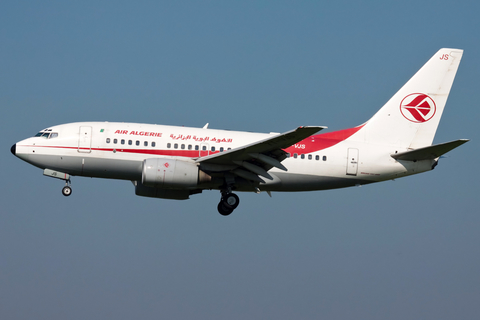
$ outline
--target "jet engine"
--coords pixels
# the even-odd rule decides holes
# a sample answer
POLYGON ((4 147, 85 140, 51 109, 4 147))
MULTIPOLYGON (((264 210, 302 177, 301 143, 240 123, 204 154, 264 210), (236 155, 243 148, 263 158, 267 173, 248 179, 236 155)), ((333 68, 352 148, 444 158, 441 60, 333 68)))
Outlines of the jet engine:
POLYGON ((149 158, 151 159, 144 159, 142 171, 142 184, 148 187, 172 189, 182 189, 195 188, 201 183, 210 182, 212 177, 201 170, 194 161, 164 158, 149 158))

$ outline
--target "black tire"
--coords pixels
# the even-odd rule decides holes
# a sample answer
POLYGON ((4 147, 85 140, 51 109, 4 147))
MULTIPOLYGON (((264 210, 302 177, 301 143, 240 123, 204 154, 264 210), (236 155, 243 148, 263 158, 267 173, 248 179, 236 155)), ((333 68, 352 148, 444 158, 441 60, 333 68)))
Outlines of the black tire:
POLYGON ((71 187, 67 186, 65 186, 64 188, 63 186, 62 193, 65 196, 70 196, 72 192, 72 191, 71 187))
POLYGON ((233 210, 237 208, 239 204, 239 198, 236 194, 232 193, 228 193, 230 194, 225 195, 221 202, 223 202, 225 206, 230 208, 233 210))
POLYGON ((218 211, 221 215, 226 216, 230 215, 233 211, 235 209, 233 209, 226 207, 223 201, 220 201, 217 207, 218 211))

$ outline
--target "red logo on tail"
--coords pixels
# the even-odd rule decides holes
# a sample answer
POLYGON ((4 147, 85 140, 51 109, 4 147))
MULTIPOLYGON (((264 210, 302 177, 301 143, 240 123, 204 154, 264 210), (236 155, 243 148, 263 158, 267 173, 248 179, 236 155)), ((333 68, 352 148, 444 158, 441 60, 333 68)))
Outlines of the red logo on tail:
POLYGON ((416 123, 422 123, 427 121, 431 119, 434 115, 436 111, 435 103, 432 98, 424 94, 416 93, 406 96, 402 101, 400 107, 401 112, 404 117, 409 120, 416 123))

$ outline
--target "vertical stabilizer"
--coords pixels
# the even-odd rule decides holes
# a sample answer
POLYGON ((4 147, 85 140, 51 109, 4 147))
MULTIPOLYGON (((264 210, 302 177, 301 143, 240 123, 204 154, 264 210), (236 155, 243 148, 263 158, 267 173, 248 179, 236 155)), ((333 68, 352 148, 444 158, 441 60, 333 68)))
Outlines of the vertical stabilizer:
POLYGON ((399 147, 415 149, 431 145, 442 114, 464 50, 443 48, 439 50, 361 129, 365 142, 394 145, 399 147))

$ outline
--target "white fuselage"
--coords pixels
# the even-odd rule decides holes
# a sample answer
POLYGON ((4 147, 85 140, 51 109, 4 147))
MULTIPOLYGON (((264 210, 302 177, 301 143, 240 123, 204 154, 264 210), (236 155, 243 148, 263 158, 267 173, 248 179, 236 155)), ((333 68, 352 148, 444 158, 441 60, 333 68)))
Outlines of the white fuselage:
MULTIPOLYGON (((187 159, 193 161, 201 157, 237 148, 276 135, 270 134, 146 124, 97 122, 78 122, 50 127, 47 132, 57 134, 47 137, 32 137, 16 143, 16 156, 40 168, 54 170, 76 176, 106 178, 138 181, 142 179, 142 166, 145 159, 156 158, 187 159)), ((397 150, 390 145, 377 145, 364 142, 359 127, 325 134, 319 134, 309 137, 285 150, 289 156, 281 163, 289 170, 285 172, 276 168, 268 170, 273 179, 260 183, 257 190, 253 189, 247 185, 238 184, 237 190, 242 191, 303 191, 339 188, 387 180, 431 170, 435 160, 412 162, 397 161, 389 155, 407 150, 397 150)), ((221 186, 214 181, 199 187, 203 189, 217 189, 221 186)))

